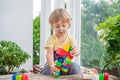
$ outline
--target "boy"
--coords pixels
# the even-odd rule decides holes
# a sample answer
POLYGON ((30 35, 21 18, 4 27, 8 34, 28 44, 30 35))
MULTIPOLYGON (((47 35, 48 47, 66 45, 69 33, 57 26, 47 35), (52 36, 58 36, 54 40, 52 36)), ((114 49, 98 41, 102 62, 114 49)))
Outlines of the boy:
MULTIPOLYGON (((47 62, 44 67, 40 73, 44 75, 51 75, 55 73, 58 69, 55 67, 54 56, 55 55, 54 50, 55 52, 58 48, 62 48, 67 44, 68 44, 72 46, 72 51, 69 53, 74 56, 78 56, 79 55, 79 51, 75 43, 75 41, 73 37, 68 34, 68 31, 70 27, 71 21, 71 19, 69 15, 65 10, 61 8, 58 8, 54 10, 51 14, 49 18, 49 22, 51 26, 51 27, 54 31, 54 34, 48 38, 47 43, 46 41, 45 49, 47 50, 46 59, 47 57, 47 62)), ((73 62, 72 62, 70 66, 70 68, 67 73, 66 73, 62 71, 60 71, 60 75, 64 75, 79 74, 80 72, 80 67, 77 63, 73 62)))

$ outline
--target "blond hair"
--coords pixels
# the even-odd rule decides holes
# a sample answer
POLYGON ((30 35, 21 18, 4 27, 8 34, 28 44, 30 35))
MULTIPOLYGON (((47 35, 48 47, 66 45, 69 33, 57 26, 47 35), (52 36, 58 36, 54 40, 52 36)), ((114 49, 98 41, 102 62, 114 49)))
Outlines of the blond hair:
POLYGON ((54 10, 51 14, 49 18, 49 22, 51 26, 55 23, 59 22, 57 21, 62 21, 64 23, 68 23, 70 27, 71 19, 69 15, 66 10, 61 8, 58 8, 54 10))

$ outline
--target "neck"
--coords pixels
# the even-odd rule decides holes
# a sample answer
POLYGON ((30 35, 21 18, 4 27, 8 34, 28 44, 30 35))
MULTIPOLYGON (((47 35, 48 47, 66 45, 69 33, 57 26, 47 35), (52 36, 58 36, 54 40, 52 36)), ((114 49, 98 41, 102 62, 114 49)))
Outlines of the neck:
POLYGON ((59 35, 55 34, 58 39, 60 42, 64 42, 66 39, 68 35, 68 33, 67 33, 63 35, 59 35))
POLYGON ((62 38, 67 37, 68 33, 62 35, 61 33, 60 35, 56 34, 55 34, 57 38, 62 38))

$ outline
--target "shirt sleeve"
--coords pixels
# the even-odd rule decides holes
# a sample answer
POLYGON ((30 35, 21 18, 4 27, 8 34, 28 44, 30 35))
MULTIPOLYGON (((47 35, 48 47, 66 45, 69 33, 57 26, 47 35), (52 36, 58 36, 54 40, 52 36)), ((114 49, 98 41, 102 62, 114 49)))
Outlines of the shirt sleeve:
POLYGON ((49 48, 49 47, 53 48, 53 41, 51 37, 49 37, 45 44, 45 49, 49 48))

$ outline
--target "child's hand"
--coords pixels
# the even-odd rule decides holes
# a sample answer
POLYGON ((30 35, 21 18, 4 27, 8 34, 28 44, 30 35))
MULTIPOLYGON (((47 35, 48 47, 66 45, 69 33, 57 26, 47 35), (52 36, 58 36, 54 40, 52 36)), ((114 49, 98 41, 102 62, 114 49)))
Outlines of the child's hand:
POLYGON ((76 56, 80 55, 79 54, 79 49, 77 47, 73 47, 72 50, 71 52, 70 50, 71 55, 76 56))
POLYGON ((54 72, 58 71, 58 67, 57 69, 54 64, 50 66, 51 71, 54 72))

